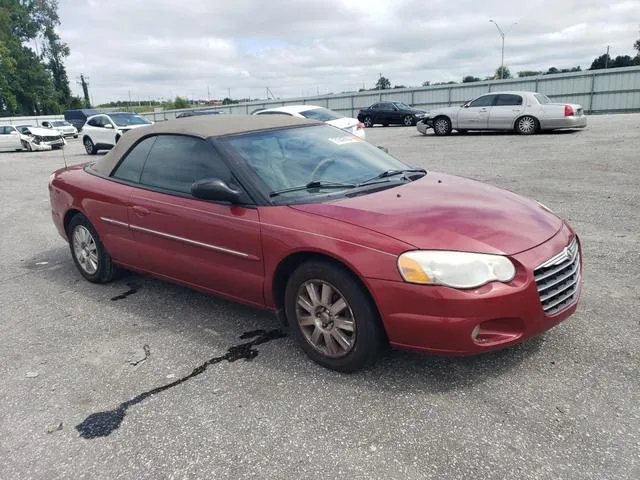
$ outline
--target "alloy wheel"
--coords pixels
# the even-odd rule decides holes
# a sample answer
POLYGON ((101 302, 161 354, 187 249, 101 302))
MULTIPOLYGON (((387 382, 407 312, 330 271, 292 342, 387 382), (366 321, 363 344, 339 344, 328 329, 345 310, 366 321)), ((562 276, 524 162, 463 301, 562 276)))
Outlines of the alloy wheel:
POLYGON ((413 124, 413 120, 411 116, 408 115, 404 117, 404 125, 407 126, 412 126, 413 124))
POLYGON ((75 256, 82 270, 89 275, 94 275, 97 271, 99 266, 99 262, 96 242, 92 235, 87 228, 81 225, 78 225, 73 232, 73 248, 75 256))
POLYGON ((323 355, 334 358, 344 357, 354 348, 356 337, 356 324, 353 312, 345 298, 337 288, 325 281, 317 279, 305 281, 299 288, 296 301, 296 319, 306 340, 312 347, 323 355))
POLYGON ((448 120, 444 118, 440 118, 435 121, 434 125, 434 129, 437 134, 441 135, 445 135, 449 133, 449 124, 448 120))
POLYGON ((367 116, 366 118, 365 116, 364 122, 363 122, 366 128, 368 128, 373 127, 373 123, 371 117, 367 116))
POLYGON ((518 131, 523 134, 530 134, 535 132, 536 128, 536 122, 534 118, 526 116, 528 117, 522 117, 518 122, 518 131))

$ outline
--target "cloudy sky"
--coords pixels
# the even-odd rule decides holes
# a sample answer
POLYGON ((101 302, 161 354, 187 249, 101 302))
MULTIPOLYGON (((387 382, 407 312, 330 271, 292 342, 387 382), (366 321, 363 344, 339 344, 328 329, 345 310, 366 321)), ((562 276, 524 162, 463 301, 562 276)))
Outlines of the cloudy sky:
POLYGON ((163 97, 222 98, 230 92, 233 97, 265 98, 266 86, 279 98, 373 87, 381 72, 394 84, 419 85, 424 81, 460 81, 464 75, 489 76, 500 64, 501 39, 495 26, 488 19, 493 19, 506 31, 505 62, 512 72, 578 66, 585 68, 610 45, 612 56, 633 54, 633 42, 640 37, 640 0, 530 0, 526 2, 507 0, 110 0, 60 0, 61 36, 72 49, 66 64, 74 92, 81 93, 74 80, 82 73, 88 77, 94 103, 123 99, 143 100, 163 97))

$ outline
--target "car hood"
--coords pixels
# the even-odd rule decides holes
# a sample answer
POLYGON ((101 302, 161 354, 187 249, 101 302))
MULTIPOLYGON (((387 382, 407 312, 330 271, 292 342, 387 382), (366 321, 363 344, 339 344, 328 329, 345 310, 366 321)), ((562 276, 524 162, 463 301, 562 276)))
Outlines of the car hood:
POLYGON ((430 172, 421 179, 398 187, 356 197, 332 202, 297 205, 291 205, 295 209, 348 223, 380 233, 421 249, 451 250, 511 255, 530 249, 544 242, 556 234, 563 226, 562 220, 545 210, 536 202, 490 185, 459 177, 430 172))
POLYGON ((32 128, 30 127, 29 129, 32 135, 37 136, 55 136, 60 135, 60 131, 59 133, 56 129, 42 128, 32 128))

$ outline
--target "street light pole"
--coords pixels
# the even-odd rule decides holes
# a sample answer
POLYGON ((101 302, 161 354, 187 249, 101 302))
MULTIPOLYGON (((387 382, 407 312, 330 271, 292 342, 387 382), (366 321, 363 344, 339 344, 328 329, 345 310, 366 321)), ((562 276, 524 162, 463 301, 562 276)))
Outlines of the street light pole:
POLYGON ((498 24, 494 20, 490 19, 490 22, 495 24, 495 25, 498 30, 502 40, 501 57, 500 77, 501 81, 503 79, 504 69, 504 47, 505 35, 503 31, 498 24))

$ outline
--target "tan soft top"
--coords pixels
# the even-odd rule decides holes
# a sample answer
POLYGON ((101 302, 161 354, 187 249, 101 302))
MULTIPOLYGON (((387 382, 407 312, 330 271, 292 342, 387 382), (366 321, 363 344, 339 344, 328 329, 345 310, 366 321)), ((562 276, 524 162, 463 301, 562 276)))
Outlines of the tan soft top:
POLYGON ((109 175, 124 153, 140 138, 154 134, 183 134, 203 138, 249 132, 258 130, 305 125, 322 124, 322 122, 284 115, 264 115, 258 116, 221 114, 217 115, 196 116, 160 122, 148 126, 136 128, 126 132, 114 147, 105 155, 96 161, 92 169, 104 175, 109 175))

